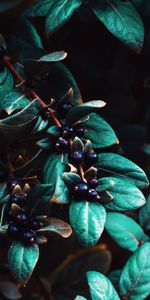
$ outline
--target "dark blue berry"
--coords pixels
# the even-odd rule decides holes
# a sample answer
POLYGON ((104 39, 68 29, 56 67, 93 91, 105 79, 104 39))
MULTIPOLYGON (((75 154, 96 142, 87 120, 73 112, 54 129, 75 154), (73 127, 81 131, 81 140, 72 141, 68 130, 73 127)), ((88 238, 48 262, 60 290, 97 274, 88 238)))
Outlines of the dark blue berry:
POLYGON ((87 197, 88 193, 89 186, 88 188, 88 186, 85 182, 82 182, 78 183, 78 184, 74 186, 73 190, 74 196, 78 198, 87 197))
POLYGON ((11 224, 8 226, 7 233, 12 239, 16 239, 19 238, 19 231, 18 227, 14 226, 16 225, 11 224))
POLYGON ((98 181, 96 177, 91 179, 88 181, 88 183, 90 188, 94 188, 97 187, 98 183, 98 181))
POLYGON ((63 134, 63 137, 67 139, 72 138, 75 136, 73 127, 72 127, 65 125, 63 126, 62 126, 61 130, 62 136, 63 134))
POLYGON ((88 198, 90 201, 94 201, 99 200, 100 197, 99 196, 96 190, 94 189, 90 189, 88 192, 88 198))
POLYGON ((14 178, 13 178, 9 179, 9 180, 7 184, 8 187, 11 192, 15 187, 16 185, 20 185, 18 184, 20 183, 18 179, 14 178))
POLYGON ((74 165, 76 166, 82 163, 83 155, 82 157, 82 152, 78 151, 73 151, 75 152, 71 152, 68 156, 69 162, 74 165))
POLYGON ((29 219, 28 218, 27 214, 24 212, 19 213, 16 217, 16 222, 19 228, 20 227, 26 227, 28 224, 29 219))
POLYGON ((39 220, 35 218, 36 219, 32 219, 31 222, 31 226, 32 230, 36 230, 35 231, 39 229, 43 226, 43 223, 39 220))
POLYGON ((21 205, 22 201, 22 197, 19 195, 12 195, 9 200, 10 205, 14 204, 21 205))
POLYGON ((65 117, 68 112, 72 107, 72 104, 68 102, 64 102, 60 103, 60 104, 57 109, 57 114, 61 119, 65 118, 65 117))
POLYGON ((23 243, 26 245, 29 245, 35 243, 36 239, 36 235, 35 231, 31 230, 27 230, 29 231, 25 231, 22 236, 23 243))
POLYGON ((97 162, 98 156, 96 152, 92 151, 88 152, 85 152, 84 155, 83 159, 85 164, 87 164, 89 166, 93 165, 97 162))
POLYGON ((59 153, 67 153, 69 150, 70 145, 68 141, 61 137, 56 141, 55 147, 56 149, 59 153))
POLYGON ((84 127, 80 125, 75 125, 77 126, 74 126, 75 135, 79 137, 83 137, 85 132, 85 128, 84 127))

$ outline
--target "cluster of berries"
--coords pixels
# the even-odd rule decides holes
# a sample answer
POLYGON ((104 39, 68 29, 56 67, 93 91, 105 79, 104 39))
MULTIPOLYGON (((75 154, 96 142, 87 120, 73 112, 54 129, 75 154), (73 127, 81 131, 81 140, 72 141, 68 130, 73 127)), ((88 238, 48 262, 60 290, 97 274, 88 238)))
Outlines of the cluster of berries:
MULTIPOLYGON (((7 219, 9 223, 8 230, 7 228, 7 233, 11 239, 16 240, 21 240, 24 245, 29 245, 35 243, 36 243, 37 234, 36 231, 42 227, 43 227, 43 223, 37 218, 33 218, 30 216, 28 214, 25 210, 25 208, 28 198, 27 194, 21 194, 23 195, 16 194, 12 194, 9 199, 9 207, 7 215, 7 219), (14 203, 18 209, 13 209, 13 208, 14 203)), ((17 180, 13 179, 9 185, 11 188, 16 185, 17 181, 17 180)))
POLYGON ((89 181, 87 183, 83 181, 80 182, 75 185, 74 186, 72 192, 74 198, 78 200, 79 198, 79 200, 83 199, 87 199, 89 201, 96 201, 100 199, 100 197, 96 189, 98 182, 96 177, 92 178, 94 179, 87 180, 89 181))

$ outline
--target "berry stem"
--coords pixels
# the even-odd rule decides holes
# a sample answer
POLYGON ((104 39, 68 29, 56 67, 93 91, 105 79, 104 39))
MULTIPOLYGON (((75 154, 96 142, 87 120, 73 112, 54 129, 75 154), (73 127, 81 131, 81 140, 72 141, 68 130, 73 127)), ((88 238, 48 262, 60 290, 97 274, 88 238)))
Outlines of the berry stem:
POLYGON ((87 183, 87 181, 84 176, 84 172, 82 164, 79 165, 79 170, 81 178, 82 178, 83 182, 87 183))
MULTIPOLYGON (((4 62, 9 69, 16 78, 22 83, 26 82, 25 81, 23 77, 18 73, 12 63, 12 58, 8 56, 4 56, 3 61, 4 59, 4 62)), ((33 89, 30 89, 30 93, 33 97, 34 99, 38 99, 42 107, 46 107, 46 105, 44 101, 39 97, 33 89)))

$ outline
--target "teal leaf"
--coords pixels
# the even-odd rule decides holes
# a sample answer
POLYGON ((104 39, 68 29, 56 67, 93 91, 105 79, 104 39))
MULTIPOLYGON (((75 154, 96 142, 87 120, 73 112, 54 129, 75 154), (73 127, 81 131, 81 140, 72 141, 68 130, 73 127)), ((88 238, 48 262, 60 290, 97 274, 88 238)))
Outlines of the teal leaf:
POLYGON ((19 284, 25 286, 28 281, 30 278, 38 260, 39 256, 39 249, 37 245, 35 244, 34 244, 31 246, 25 247, 22 243, 14 241, 11 246, 8 253, 8 261, 10 269, 12 274, 19 284))
POLYGON ((146 15, 150 15, 150 2, 146 0, 131 0, 131 1, 135 6, 136 8, 137 6, 137 10, 138 8, 140 12, 146 15))
POLYGON ((139 214, 139 221, 141 226, 147 229, 150 229, 150 195, 147 199, 147 200, 144 206, 140 209, 139 214))
POLYGON ((73 201, 70 205, 69 210, 69 216, 71 225, 74 232, 78 240, 82 246, 86 246, 86 247, 95 245, 98 241, 104 229, 105 222, 106 218, 106 213, 105 209, 102 205, 98 203, 88 202, 85 200, 81 201, 77 202, 73 201))
POLYGON ((32 187, 28 194, 28 200, 25 207, 27 211, 28 211, 30 215, 34 214, 36 211, 36 214, 44 214, 46 210, 47 212, 47 207, 50 202, 50 200, 52 196, 53 189, 52 184, 39 184, 33 187, 32 187))
POLYGON ((38 133, 43 131, 47 128, 48 122, 48 120, 43 120, 41 116, 39 116, 35 125, 32 131, 34 133, 38 133))
POLYGON ((8 42, 8 47, 11 52, 12 50, 12 54, 20 54, 21 51, 31 48, 43 48, 42 44, 41 39, 36 29, 32 24, 27 18, 22 17, 20 18, 19 18, 15 28, 15 31, 14 36, 13 34, 8 42))
POLYGON ((102 274, 94 271, 89 271, 91 272, 87 272, 87 279, 90 291, 91 297, 92 300, 118 300, 120 299, 115 289, 108 278, 102 274))
POLYGON ((41 17, 46 16, 48 10, 51 4, 50 5, 51 0, 38 0, 33 4, 35 5, 33 5, 25 12, 25 16, 36 17, 41 17))
POLYGON ((6 299, 13 300, 21 299, 22 298, 22 294, 21 294, 17 285, 10 281, 1 281, 0 284, 0 292, 6 299))
POLYGON ((108 190, 115 184, 113 180, 108 177, 107 179, 106 177, 104 178, 98 179, 98 184, 96 188, 96 189, 98 192, 102 192, 108 190))
POLYGON ((120 155, 112 153, 102 153, 98 155, 97 169, 98 167, 101 174, 101 171, 104 172, 108 175, 114 176, 127 181, 130 183, 134 184, 139 188, 144 188, 148 186, 149 182, 147 177, 145 173, 141 168, 131 161, 124 157, 120 155))
POLYGON ((0 5, 0 13, 2 13, 6 12, 6 11, 11 9, 16 6, 22 2, 24 1, 22 0, 1 0, 0 5))
POLYGON ((8 225, 2 225, 4 226, 0 226, 0 235, 3 234, 1 235, 6 235, 7 233, 8 225))
POLYGON ((47 33, 51 34, 65 24, 71 17, 75 11, 79 8, 82 3, 82 0, 51 0, 50 3, 49 9, 46 16, 45 29, 47 33))
POLYGON ((34 124, 34 123, 36 120, 36 118, 41 110, 41 105, 39 101, 40 100, 35 99, 19 112, 2 120, 0 120, 0 132, 7 138, 12 141, 13 139, 14 141, 17 137, 22 136, 22 134, 27 132, 30 128, 31 129, 34 124))
POLYGON ((9 114, 10 114, 16 110, 21 109, 27 106, 30 102, 27 98, 25 94, 21 93, 18 89, 14 90, 16 89, 7 92, 7 93, 5 92, 0 95, 0 110, 4 110, 9 114))
POLYGON ((110 176, 110 180, 114 181, 114 185, 110 187, 109 191, 113 198, 112 201, 104 205, 109 210, 116 210, 120 211, 127 210, 131 210, 139 208, 144 205, 146 201, 144 196, 142 192, 134 185, 128 182, 118 178, 113 177, 111 178, 110 176))
POLYGON ((127 1, 128 2, 123 2, 119 0, 103 0, 99 2, 96 0, 92 0, 91 3, 91 7, 93 11, 97 17, 106 27, 111 33, 119 39, 126 45, 138 53, 140 53, 141 50, 143 45, 144 37, 144 26, 142 20, 140 16, 131 2, 127 1))
POLYGON ((85 127, 87 131, 85 132, 84 137, 85 139, 89 139, 91 141, 93 148, 104 148, 114 144, 118 143, 118 140, 113 130, 109 124, 102 118, 97 114, 95 113, 91 113, 88 117, 88 119, 82 122, 85 127))
POLYGON ((51 183, 53 187, 53 196, 51 200, 51 202, 61 203, 63 204, 68 203, 69 199, 69 193, 68 188, 65 183, 62 177, 63 173, 67 171, 68 169, 67 165, 62 162, 61 157, 62 159, 61 155, 55 154, 51 154, 47 159, 44 165, 43 174, 43 181, 46 183, 51 183))
POLYGON ((68 238, 71 235, 72 231, 70 225, 62 220, 61 220, 54 218, 49 218, 47 222, 47 218, 45 222, 49 224, 39 229, 38 232, 44 234, 52 232, 59 234, 60 236, 64 238, 68 238))
POLYGON ((73 300, 86 300, 88 299, 82 296, 78 295, 79 296, 75 296, 77 297, 73 300))
POLYGON ((118 288, 119 284, 119 282, 122 271, 123 270, 120 269, 113 271, 110 273, 108 275, 109 280, 110 280, 115 288, 118 288))
POLYGON ((69 110, 69 111, 66 116, 66 123, 68 124, 72 124, 84 117, 88 115, 92 112, 96 111, 100 111, 98 110, 106 105, 107 104, 103 101, 99 100, 93 100, 79 105, 69 110))
POLYGON ((131 218, 123 214, 114 212, 107 213, 107 215, 105 225, 106 230, 119 246, 126 249, 131 251, 135 251, 140 245, 142 243, 147 240, 148 240, 148 236, 144 233, 141 227, 131 218))
POLYGON ((65 57, 66 59, 67 53, 63 51, 57 51, 52 53, 51 53, 43 56, 36 61, 41 62, 56 62, 64 59, 65 57))
POLYGON ((84 145, 81 139, 77 137, 76 136, 73 140, 72 144, 71 145, 71 152, 80 151, 81 153, 84 149, 84 145))
POLYGON ((9 70, 9 69, 4 66, 3 70, 1 71, 0 72, 0 93, 6 92, 12 89, 14 84, 14 80, 12 74, 9 70))
POLYGON ((146 242, 136 250, 136 251, 129 259, 123 269, 120 279, 119 287, 121 296, 126 298, 126 297, 131 300, 139 300, 144 299, 149 295, 150 289, 150 283, 149 279, 150 269, 150 259, 149 261, 150 253, 150 243, 146 242))
POLYGON ((69 188, 71 188, 76 184, 81 182, 81 178, 78 174, 71 172, 64 172, 62 176, 64 181, 69 188))

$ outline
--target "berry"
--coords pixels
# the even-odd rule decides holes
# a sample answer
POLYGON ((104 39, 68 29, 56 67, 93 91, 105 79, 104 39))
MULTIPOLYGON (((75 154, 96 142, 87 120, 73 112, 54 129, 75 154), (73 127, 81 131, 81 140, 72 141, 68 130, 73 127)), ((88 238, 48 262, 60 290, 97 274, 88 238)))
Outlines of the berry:
POLYGON ((22 197, 19 195, 12 195, 9 200, 10 205, 13 204, 21 205, 22 201, 22 197))
POLYGON ((98 200, 100 198, 96 190, 94 189, 90 189, 88 192, 88 199, 91 201, 98 200))
POLYGON ((31 222, 31 226, 32 230, 36 230, 35 231, 39 229, 43 226, 43 223, 39 220, 35 218, 36 219, 32 219, 31 222))
POLYGON ((96 152, 92 151, 88 152, 85 152, 84 155, 83 160, 84 158, 85 165, 86 163, 89 167, 90 166, 96 163, 98 158, 98 156, 96 152))
POLYGON ((11 238, 16 239, 19 237, 19 231, 18 227, 17 227, 14 225, 10 224, 7 230, 7 233, 11 238))
POLYGON ((36 235, 35 231, 31 230, 27 230, 29 231, 25 231, 22 236, 23 243, 26 245, 29 245, 35 243, 36 239, 36 235))
POLYGON ((72 127, 65 125, 63 126, 62 126, 61 130, 63 137, 67 139, 75 137, 74 136, 74 131, 73 127, 72 127))
POLYGON ((77 151, 70 153, 68 156, 69 162, 74 165, 76 165, 74 166, 78 165, 82 163, 82 157, 83 159, 82 154, 82 152, 78 151, 77 151))
POLYGON ((18 179, 14 178, 12 178, 8 181, 7 185, 10 191, 11 189, 11 191, 16 187, 14 186, 19 185, 19 183, 18 179))
POLYGON ((98 187, 97 186, 98 182, 96 177, 91 179, 88 181, 88 183, 91 189, 92 188, 98 187))
POLYGON ((0 47, 0 59, 3 59, 4 55, 5 55, 6 51, 2 45, 0 47))
POLYGON ((62 119, 65 118, 65 117, 68 112, 72 107, 72 104, 68 102, 62 102, 58 107, 57 111, 57 115, 62 119))
POLYGON ((83 136, 85 132, 85 128, 84 127, 80 125, 76 125, 75 127, 74 125, 75 135, 79 137, 83 137, 83 136))
POLYGON ((78 183, 78 184, 74 186, 73 193, 74 191, 74 196, 78 198, 79 197, 86 197, 88 194, 88 186, 85 182, 82 182, 78 183))
POLYGON ((68 141, 61 137, 56 141, 55 147, 57 151, 61 153, 65 153, 69 151, 69 147, 70 145, 68 141))
POLYGON ((16 222, 19 227, 24 227, 25 225, 25 228, 28 224, 28 217, 26 213, 24 212, 19 213, 16 217, 16 222))

